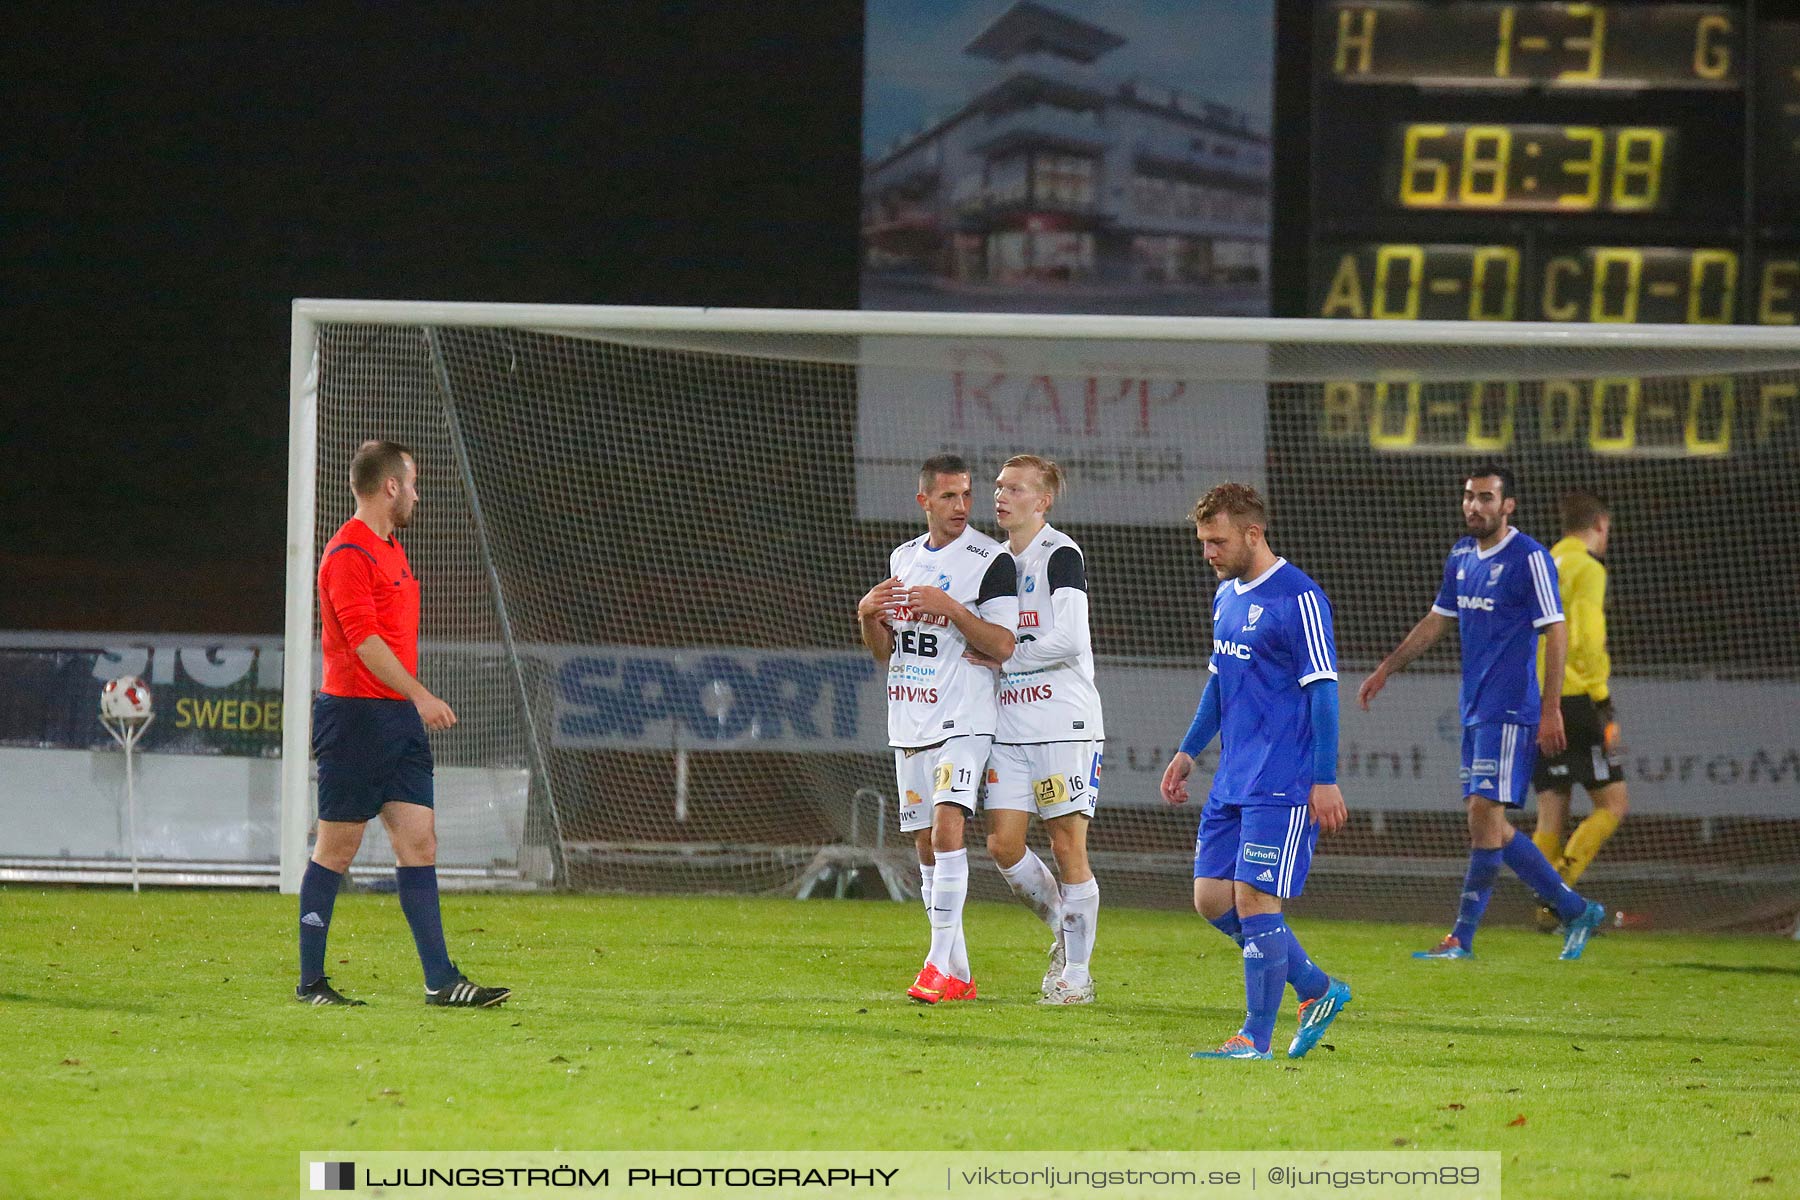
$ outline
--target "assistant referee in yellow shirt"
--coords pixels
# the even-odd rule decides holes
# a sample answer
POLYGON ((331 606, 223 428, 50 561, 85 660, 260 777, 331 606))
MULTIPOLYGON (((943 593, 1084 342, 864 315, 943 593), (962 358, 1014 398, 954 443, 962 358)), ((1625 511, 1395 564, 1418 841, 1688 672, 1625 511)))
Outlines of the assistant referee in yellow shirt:
MULTIPOLYGON (((1600 557, 1606 552, 1612 519, 1604 501, 1591 491, 1577 490, 1565 494, 1559 503, 1563 537, 1552 548, 1568 630, 1568 649, 1561 700, 1568 747, 1555 757, 1540 757, 1534 772, 1538 817, 1533 840, 1568 885, 1577 882, 1626 815, 1628 800, 1609 685, 1610 663, 1606 645, 1605 597, 1607 570, 1600 557), (1587 790, 1594 809, 1564 844, 1572 789, 1577 782, 1587 790)), ((1540 645, 1539 670, 1542 681, 1543 657, 1540 645)))

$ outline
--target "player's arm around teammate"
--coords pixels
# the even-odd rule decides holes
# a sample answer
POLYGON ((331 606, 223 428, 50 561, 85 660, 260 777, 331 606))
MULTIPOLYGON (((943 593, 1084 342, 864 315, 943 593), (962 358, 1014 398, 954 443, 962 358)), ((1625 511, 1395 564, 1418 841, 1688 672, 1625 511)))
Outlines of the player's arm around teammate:
POLYGON ((998 732, 990 761, 985 803, 989 852, 1011 889, 1053 932, 1050 960, 1041 980, 1040 1003, 1055 1006, 1090 1004, 1096 995, 1090 969, 1101 896, 1086 853, 1088 828, 1096 812, 1104 744, 1103 710, 1094 681, 1085 562, 1080 546, 1046 520, 1065 483, 1060 466, 1046 458, 1027 454, 1011 457, 997 476, 994 493, 995 514, 1018 572, 1018 635, 1013 653, 1003 661, 971 653, 971 661, 999 672, 998 732), (1025 841, 1032 815, 1042 820, 1061 874, 1061 884, 1025 841))
POLYGON ((1015 631, 986 620, 941 588, 927 585, 908 588, 901 595, 901 602, 916 612, 943 618, 956 627, 963 635, 972 651, 985 658, 1003 660, 1011 656, 1015 645, 1015 631))

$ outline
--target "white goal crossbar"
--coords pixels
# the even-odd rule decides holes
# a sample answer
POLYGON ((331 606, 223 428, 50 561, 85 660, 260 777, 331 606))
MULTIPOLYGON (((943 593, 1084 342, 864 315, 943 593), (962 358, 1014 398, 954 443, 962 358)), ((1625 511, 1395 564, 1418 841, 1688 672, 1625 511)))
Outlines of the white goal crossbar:
MULTIPOLYGON (((283 746, 281 777, 281 887, 296 892, 304 865, 312 813, 309 754, 310 704, 317 671, 315 584, 320 527, 322 349, 327 330, 415 328, 437 381, 424 389, 442 393, 456 458, 462 455, 451 373, 438 339, 483 330, 615 347, 603 364, 585 349, 570 348, 555 361, 574 380, 611 379, 621 363, 647 359, 653 386, 664 386, 707 356, 742 362, 825 364, 848 370, 944 374, 942 345, 952 340, 1007 346, 1048 374, 1197 380, 1248 385, 1253 398, 1266 394, 1272 428, 1277 406, 1350 381, 1420 385, 1581 379, 1612 382, 1623 376, 1696 379, 1711 374, 1785 379, 1800 374, 1800 329, 1779 327, 1598 325, 872 312, 542 305, 301 299, 293 304, 290 366, 289 471, 283 746)), ((502 642, 513 672, 491 674, 490 693, 517 693, 528 747, 518 755, 548 790, 545 750, 538 744, 499 574, 491 560, 467 462, 462 463, 484 562, 470 568, 469 580, 486 575, 498 613, 493 641, 502 642)), ((558 827, 557 841, 593 861, 648 853, 659 841, 568 837, 558 827)), ((339 400, 333 442, 366 423, 362 436, 380 435, 373 422, 358 422, 358 396, 379 397, 385 385, 377 370, 339 400)), ((580 408, 605 390, 584 384, 557 412, 584 420, 612 420, 615 435, 647 409, 626 407, 611 417, 580 408)), ((864 379, 862 406, 906 404, 904 385, 871 397, 866 377, 850 375, 850 406, 858 404, 854 380, 864 379)), ((1177 437, 1204 439, 1245 415, 1241 409, 1219 419, 1202 414, 1177 437)), ((480 351, 465 347, 457 388, 489 368, 480 351)), ((1671 649, 1688 675, 1711 670, 1690 646, 1671 649)), ((763 835, 754 850, 780 845, 802 860, 805 841, 763 835)), ((1363 861, 1387 872, 1391 847, 1372 845, 1363 861)), ((505 387, 481 401, 509 413, 505 387)), ((884 538, 896 518, 864 515, 884 538)), ((1554 464, 1540 478, 1575 481, 1569 470, 1554 464)), ((857 550, 853 569, 880 566, 877 557, 857 550)), ((1139 846, 1114 850, 1119 862, 1139 863, 1139 846)), ((855 750, 871 760, 885 753, 878 742, 855 750)), ((707 392, 701 387, 678 403, 706 404, 707 392)), ((860 775, 843 783, 843 803, 857 790, 860 775)), ((1417 556, 1443 555, 1444 545, 1418 548, 1417 556)), ((1782 657, 1775 675, 1788 682, 1790 665, 1782 657)), ((750 386, 773 386, 749 368, 750 386)), ((1369 752, 1371 774, 1387 760, 1369 752)), ((1342 873, 1357 874, 1348 858, 1342 873)))

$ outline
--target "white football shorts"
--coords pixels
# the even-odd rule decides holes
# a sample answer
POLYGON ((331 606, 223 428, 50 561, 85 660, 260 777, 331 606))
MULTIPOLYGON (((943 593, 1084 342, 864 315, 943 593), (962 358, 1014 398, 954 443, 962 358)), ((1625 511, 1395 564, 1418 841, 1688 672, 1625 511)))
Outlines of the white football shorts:
POLYGON ((913 832, 931 828, 933 806, 942 803, 955 803, 972 815, 976 810, 978 793, 993 741, 992 734, 956 736, 936 746, 914 750, 894 749, 898 791, 901 798, 899 811, 901 832, 913 832))
POLYGON ((990 810, 1003 809, 1035 813, 1044 821, 1075 813, 1092 818, 1097 807, 1104 741, 1064 741, 1034 744, 995 744, 988 761, 985 807, 990 810))

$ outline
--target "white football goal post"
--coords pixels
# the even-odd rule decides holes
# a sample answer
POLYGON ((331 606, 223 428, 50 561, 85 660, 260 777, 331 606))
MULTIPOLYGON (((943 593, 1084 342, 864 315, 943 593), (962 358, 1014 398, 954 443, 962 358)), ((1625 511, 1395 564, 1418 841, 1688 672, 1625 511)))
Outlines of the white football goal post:
MULTIPOLYGON (((313 818, 308 712, 318 676, 317 551, 349 514, 348 458, 364 438, 398 440, 419 457, 421 504, 402 539, 424 589, 421 677, 460 714, 456 728, 435 736, 441 871, 451 885, 677 892, 899 893, 911 879, 909 840, 897 835, 883 675, 857 642, 854 603, 884 572, 888 550, 921 530, 915 473, 926 456, 953 450, 973 463, 976 526, 992 530, 988 481, 1011 453, 1044 453, 1066 466, 1071 486, 1051 518, 1084 545, 1096 651, 1109 735, 1092 850, 1111 897, 1134 904, 1185 904, 1196 811, 1165 808, 1155 786, 1193 711, 1210 649, 1211 582, 1185 517, 1198 494, 1228 478, 1256 484, 1271 502, 1271 544, 1321 583, 1333 601, 1344 692, 1340 777, 1354 820, 1324 844, 1304 901, 1317 911, 1392 917, 1444 916, 1463 870, 1454 645, 1421 660, 1364 713, 1354 703, 1355 684, 1430 606, 1459 518, 1462 477, 1490 459, 1516 473, 1519 527, 1549 545, 1563 493, 1588 488, 1610 506, 1609 646, 1633 812, 1589 874, 1591 892, 1650 924, 1772 925, 1800 901, 1800 554, 1793 478, 1800 448, 1800 331, 1788 329, 774 311, 300 300, 293 305, 281 858, 283 888, 296 888, 313 818)), ((977 871, 976 894, 1005 894, 998 873, 977 871)))

